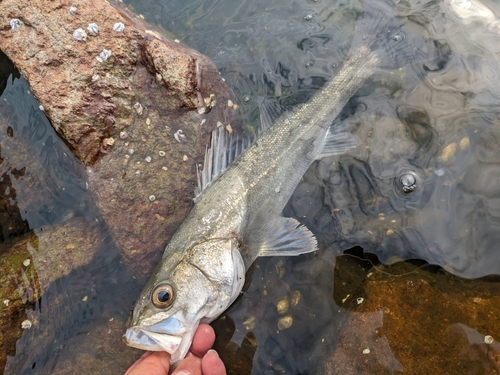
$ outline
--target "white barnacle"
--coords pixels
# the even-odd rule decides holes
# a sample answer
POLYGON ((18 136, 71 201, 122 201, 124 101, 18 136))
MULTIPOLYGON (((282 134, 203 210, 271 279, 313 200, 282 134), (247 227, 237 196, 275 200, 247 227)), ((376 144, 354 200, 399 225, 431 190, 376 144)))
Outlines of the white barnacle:
POLYGON ((30 329, 32 327, 32 323, 31 321, 27 319, 28 320, 24 320, 21 324, 21 328, 26 329, 30 329))
POLYGON ((39 109, 42 111, 44 111, 44 109, 43 105, 39 105, 39 109))
POLYGON ((150 161, 151 163, 152 158, 149 156, 148 155, 145 159, 145 161, 149 163, 150 161))
POLYGON ((9 299, 5 299, 4 301, 3 299, 3 304, 6 306, 8 306, 10 302, 10 300, 9 299))
POLYGON ((149 198, 150 201, 152 202, 156 200, 156 197, 154 195, 150 195, 149 198))
POLYGON ((23 261, 23 265, 26 267, 28 267, 31 263, 30 259, 27 259, 23 261))
POLYGON ((110 50, 104 49, 103 50, 100 54, 100 55, 95 58, 100 62, 103 62, 107 60, 111 55, 112 54, 110 50))
POLYGON ((118 22, 114 24, 113 29, 116 32, 123 32, 125 27, 125 26, 122 22, 118 22))
POLYGON ((166 154, 164 151, 159 151, 159 156, 164 157, 166 154))
POLYGON ((133 106, 135 110, 138 115, 142 115, 143 111, 143 109, 142 105, 138 102, 136 102, 133 106))
POLYGON ((73 34, 73 38, 78 41, 86 41, 87 37, 87 34, 83 29, 79 28, 75 30, 73 34))
POLYGON ((186 141, 186 137, 181 129, 178 129, 174 134, 174 138, 175 138, 177 142, 182 143, 184 143, 186 141))
POLYGON ((73 15, 76 13, 77 9, 77 7, 75 6, 71 6, 69 9, 69 13, 73 15))
POLYGON ((92 23, 88 25, 87 30, 93 35, 97 35, 99 31, 99 28, 97 24, 96 23, 92 23))
POLYGON ((123 131, 121 131, 119 135, 121 139, 126 139, 128 136, 127 132, 123 131))
POLYGON ((21 25, 21 21, 19 19, 15 18, 10 21, 10 25, 12 29, 13 30, 17 30, 21 25))

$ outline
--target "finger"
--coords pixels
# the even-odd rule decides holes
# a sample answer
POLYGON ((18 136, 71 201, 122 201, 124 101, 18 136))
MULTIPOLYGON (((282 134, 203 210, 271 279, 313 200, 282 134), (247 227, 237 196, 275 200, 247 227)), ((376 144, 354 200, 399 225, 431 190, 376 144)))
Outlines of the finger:
POLYGON ((215 341, 215 333, 212 327, 206 324, 201 324, 198 328, 194 336, 190 350, 192 353, 200 358, 204 356, 207 352, 213 345, 215 341))
POLYGON ((153 353, 154 352, 148 351, 144 353, 143 354, 137 361, 136 359, 136 361, 127 371, 124 375, 129 375, 129 373, 143 361, 143 359, 147 357, 153 353))
POLYGON ((170 367, 170 354, 163 352, 155 352, 151 354, 144 355, 127 371, 125 375, 167 375, 170 367))
POLYGON ((181 361, 175 370, 172 374, 173 375, 202 375, 201 368, 201 359, 197 357, 193 356, 189 356, 191 357, 187 357, 181 361))
POLYGON ((218 354, 215 350, 209 350, 202 360, 202 375, 226 375, 226 370, 224 365, 218 354))

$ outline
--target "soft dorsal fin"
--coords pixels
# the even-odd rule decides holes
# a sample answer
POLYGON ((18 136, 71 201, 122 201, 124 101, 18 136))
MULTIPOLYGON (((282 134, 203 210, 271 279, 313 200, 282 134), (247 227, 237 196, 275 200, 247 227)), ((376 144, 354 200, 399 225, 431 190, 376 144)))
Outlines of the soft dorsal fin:
POLYGON ((290 107, 285 107, 266 98, 262 97, 258 97, 257 101, 260 113, 260 120, 261 124, 259 130, 259 132, 271 126, 275 121, 278 118, 284 113, 291 109, 290 107))
MULTIPOLYGON (((338 119, 333 122, 328 131, 321 154, 319 158, 336 155, 340 155, 357 146, 359 142, 356 137, 349 132, 338 119)), ((283 114, 291 110, 291 108, 282 106, 263 97, 259 97, 257 102, 259 106, 260 112, 261 126, 259 132, 270 126, 283 114)))

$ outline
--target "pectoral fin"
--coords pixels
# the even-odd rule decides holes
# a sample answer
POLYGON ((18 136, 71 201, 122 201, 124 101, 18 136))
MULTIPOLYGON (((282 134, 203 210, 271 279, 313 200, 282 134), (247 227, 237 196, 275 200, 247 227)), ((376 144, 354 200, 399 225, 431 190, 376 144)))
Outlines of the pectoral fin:
POLYGON ((267 221, 248 233, 249 240, 248 247, 255 251, 258 249, 259 256, 292 256, 312 252, 317 250, 317 241, 315 237, 308 229, 295 219, 291 218, 280 217, 271 221, 267 221))

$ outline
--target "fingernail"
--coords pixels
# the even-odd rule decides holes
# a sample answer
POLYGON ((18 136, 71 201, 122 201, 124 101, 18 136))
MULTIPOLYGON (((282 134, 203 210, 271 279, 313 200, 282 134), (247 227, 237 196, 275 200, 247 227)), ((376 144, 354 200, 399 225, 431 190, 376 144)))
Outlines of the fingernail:
POLYGON ((174 374, 176 375, 192 375, 188 372, 183 370, 181 371, 174 374))
POLYGON ((208 349, 207 355, 209 353, 213 353, 218 357, 219 357, 218 353, 214 349, 210 349, 209 351, 208 349))

